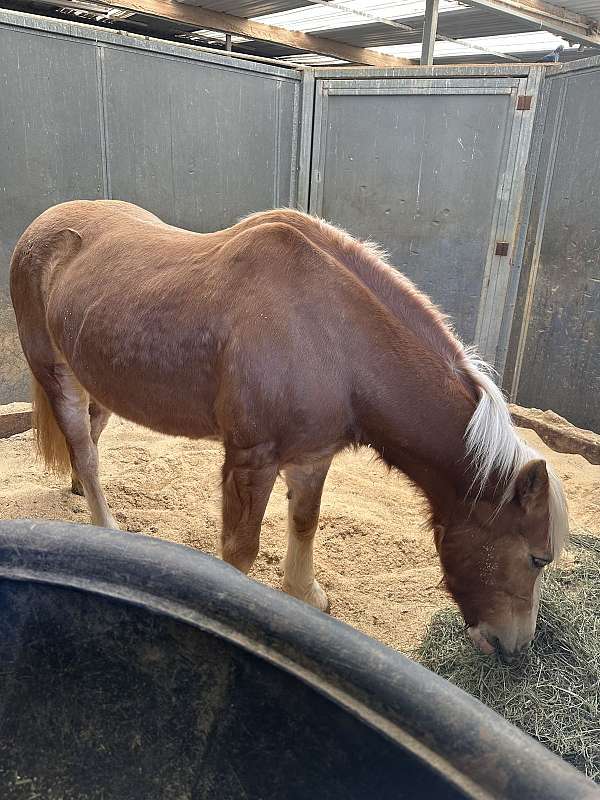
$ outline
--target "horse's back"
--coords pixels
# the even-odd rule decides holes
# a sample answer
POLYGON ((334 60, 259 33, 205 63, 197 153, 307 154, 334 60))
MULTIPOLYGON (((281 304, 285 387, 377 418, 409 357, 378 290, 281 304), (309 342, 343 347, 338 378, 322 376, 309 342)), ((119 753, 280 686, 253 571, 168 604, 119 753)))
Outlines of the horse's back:
POLYGON ((82 226, 87 227, 91 224, 99 224, 114 225, 125 224, 127 220, 151 221, 162 224, 161 220, 154 214, 134 204, 125 201, 111 200, 73 200, 54 205, 43 212, 29 225, 20 238, 17 248, 21 242, 30 243, 36 242, 43 243, 44 237, 53 235, 62 228, 82 226))
MULTIPOLYGON (((45 362, 65 360, 82 386, 99 402, 119 414, 163 432, 213 436, 222 427, 217 414, 239 420, 243 411, 239 403, 274 421, 273 404, 283 394, 299 420, 312 396, 317 396, 323 377, 322 361, 335 362, 337 327, 321 308, 327 264, 310 242, 283 221, 258 216, 253 224, 205 235, 174 228, 129 203, 80 201, 53 207, 38 218, 23 235, 13 258, 14 303, 24 348, 28 357, 42 339, 48 346, 40 356, 45 362)), ((330 293, 335 293, 335 276, 329 275, 330 293)))
POLYGON ((227 428, 240 429, 245 418, 250 428, 261 418, 265 435, 276 437, 285 426, 287 438, 304 437, 310 429, 315 441, 332 434, 337 441, 347 436, 352 426, 352 394, 357 372, 364 372, 364 343, 373 327, 383 352, 394 321, 362 282, 317 237, 310 217, 300 231, 298 212, 264 212, 229 229, 212 234, 197 234, 167 225, 150 213, 126 203, 81 201, 60 205, 44 213, 22 237, 13 265, 18 296, 15 306, 26 354, 43 332, 92 398, 118 414, 163 432, 197 436, 213 435, 227 428))

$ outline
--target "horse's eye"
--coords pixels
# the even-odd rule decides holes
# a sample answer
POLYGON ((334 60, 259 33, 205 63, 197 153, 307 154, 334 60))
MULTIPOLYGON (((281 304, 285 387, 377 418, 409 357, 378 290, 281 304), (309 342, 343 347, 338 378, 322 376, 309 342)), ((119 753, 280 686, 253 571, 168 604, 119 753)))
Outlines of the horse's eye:
POLYGON ((530 557, 532 565, 534 568, 539 570, 546 566, 549 562, 549 559, 538 557, 532 555, 530 557))

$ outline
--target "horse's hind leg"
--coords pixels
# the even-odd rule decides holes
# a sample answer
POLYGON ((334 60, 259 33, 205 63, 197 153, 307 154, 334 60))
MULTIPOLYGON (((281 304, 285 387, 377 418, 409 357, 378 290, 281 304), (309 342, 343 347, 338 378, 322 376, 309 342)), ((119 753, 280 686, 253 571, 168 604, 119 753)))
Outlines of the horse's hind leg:
POLYGON ((89 397, 76 380, 69 368, 65 364, 55 365, 53 372, 53 381, 44 387, 57 423, 65 438, 72 468, 80 480, 91 514, 92 523, 102 527, 119 529, 110 511, 100 485, 98 474, 98 453, 96 443, 92 440, 89 397))
MULTIPOLYGON (((90 428, 90 432, 93 443, 97 446, 101 434, 106 426, 111 415, 111 412, 107 410, 95 401, 91 400, 89 404, 90 428)), ((83 487, 75 469, 71 463, 71 472, 72 484, 71 489, 72 493, 80 496, 84 496, 84 492, 83 487)))
POLYGON ((278 467, 268 447, 260 446, 246 450, 226 446, 226 456, 223 468, 221 553, 224 560, 245 573, 250 570, 258 554, 261 525, 269 498, 278 472, 278 467))
POLYGON ((285 560, 283 588, 286 592, 324 611, 329 611, 329 602, 326 594, 315 579, 313 560, 313 545, 319 517, 321 498, 325 479, 331 463, 331 458, 308 465, 299 466, 292 465, 285 468, 285 475, 288 488, 288 547, 285 560))

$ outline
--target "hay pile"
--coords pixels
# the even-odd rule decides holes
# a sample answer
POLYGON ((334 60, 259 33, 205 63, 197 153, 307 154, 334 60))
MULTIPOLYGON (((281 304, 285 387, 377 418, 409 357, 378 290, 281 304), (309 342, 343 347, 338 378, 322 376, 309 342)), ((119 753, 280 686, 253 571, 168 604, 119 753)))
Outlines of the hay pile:
POLYGON ((600 539, 580 534, 571 536, 570 554, 575 558, 572 567, 546 570, 536 637, 531 648, 517 664, 506 665, 478 653, 464 634, 464 624, 458 612, 449 609, 439 612, 433 617, 422 644, 413 656, 425 666, 470 693, 593 779, 600 783, 600 539))

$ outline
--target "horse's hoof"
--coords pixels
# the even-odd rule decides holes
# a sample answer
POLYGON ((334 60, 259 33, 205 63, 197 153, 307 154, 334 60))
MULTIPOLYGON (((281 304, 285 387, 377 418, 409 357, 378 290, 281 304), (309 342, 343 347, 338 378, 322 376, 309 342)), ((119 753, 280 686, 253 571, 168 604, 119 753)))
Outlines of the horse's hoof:
POLYGON ((83 488, 81 484, 78 480, 72 480, 71 489, 71 493, 78 496, 85 497, 83 488))
POLYGON ((316 580, 311 590, 307 592, 302 592, 296 591, 283 581, 283 591, 312 606, 325 613, 330 614, 330 602, 326 594, 316 580))
POLYGON ((316 580, 314 585, 310 603, 324 613, 329 614, 331 613, 331 604, 328 596, 318 583, 316 580))

